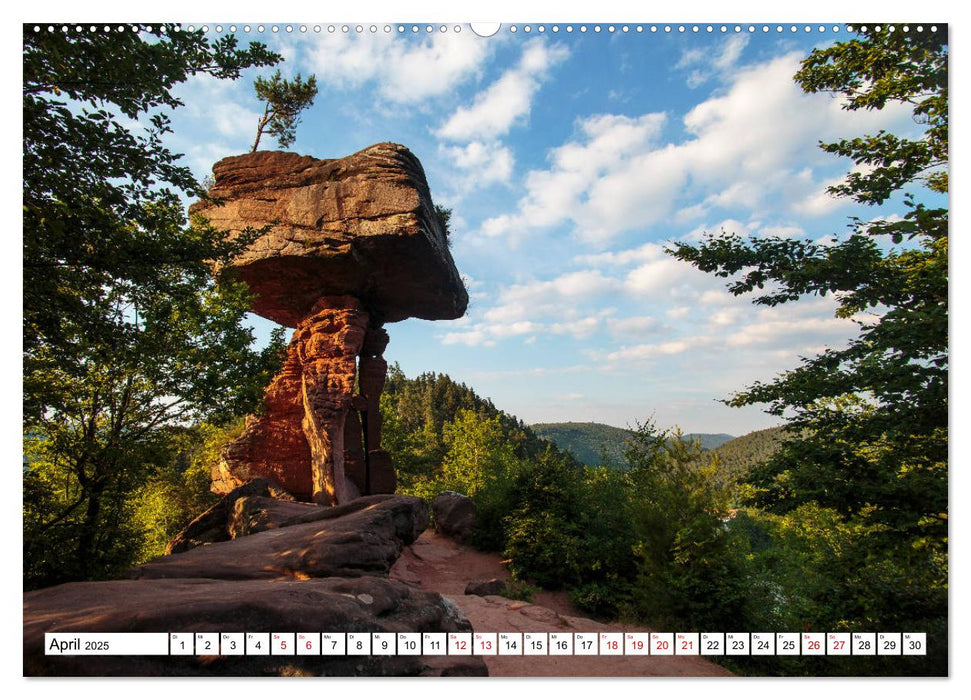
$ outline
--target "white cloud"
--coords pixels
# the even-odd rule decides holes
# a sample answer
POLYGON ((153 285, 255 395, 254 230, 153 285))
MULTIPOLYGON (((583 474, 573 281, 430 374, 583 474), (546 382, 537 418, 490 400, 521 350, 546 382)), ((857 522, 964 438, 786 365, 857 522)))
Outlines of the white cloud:
POLYGON ((569 335, 577 339, 583 339, 591 336, 601 327, 601 319, 595 316, 591 316, 585 318, 569 321, 550 324, 549 329, 551 333, 569 335))
POLYGON ((760 227, 757 232, 757 236, 764 237, 797 238, 805 238, 806 232, 802 227, 795 225, 778 224, 769 226, 760 227))
POLYGON ((690 276, 694 268, 687 264, 672 258, 662 258, 641 265, 630 272, 625 281, 625 287, 633 293, 643 295, 659 295, 675 286, 684 284, 686 275, 690 276))
POLYGON ((658 144, 664 114, 650 113, 639 116, 599 115, 581 121, 575 138, 549 151, 550 168, 531 171, 525 176, 525 193, 514 212, 497 215, 482 225, 483 235, 528 235, 529 230, 568 224, 578 238, 601 246, 624 231, 646 228, 679 212, 689 217, 714 209, 747 209, 757 218, 766 209, 784 214, 786 208, 805 215, 825 213, 821 203, 799 204, 820 191, 812 167, 818 164, 832 166, 833 160, 818 149, 818 140, 833 140, 848 134, 872 133, 880 128, 915 129, 906 106, 889 105, 884 111, 843 111, 840 101, 824 94, 807 95, 792 81, 802 54, 794 53, 734 71, 726 88, 690 110, 682 119, 687 138, 677 143, 658 144))
POLYGON ((494 40, 477 37, 473 32, 443 32, 415 38, 390 35, 338 34, 312 38, 305 45, 309 53, 308 60, 319 82, 340 89, 357 88, 374 82, 378 94, 386 100, 396 103, 413 103, 452 92, 456 86, 476 75, 496 44, 494 40))
POLYGON ((610 173, 623 171, 631 156, 649 149, 649 144, 659 135, 665 119, 663 113, 651 113, 634 118, 618 115, 596 115, 580 121, 576 127, 580 138, 552 150, 548 157, 552 164, 548 170, 533 170, 526 177, 526 195, 520 200, 517 214, 493 217, 483 224, 482 233, 493 236, 514 233, 522 229, 548 227, 570 220, 574 222, 581 238, 598 239, 604 226, 603 218, 612 219, 612 210, 606 206, 614 195, 631 194, 641 186, 637 183, 624 183, 610 179, 610 173))
POLYGON ((838 318, 811 318, 796 320, 780 320, 750 323, 728 336, 725 342, 730 347, 768 346, 778 348, 796 347, 802 348, 819 347, 821 340, 827 345, 841 343, 856 335, 858 326, 850 320, 838 318))
POLYGON ((674 68, 691 69, 686 81, 687 86, 693 89, 698 87, 717 75, 723 75, 735 67, 749 39, 748 34, 733 34, 722 41, 717 52, 709 52, 699 48, 688 49, 683 52, 680 59, 674 68))
MULTIPOLYGON (((848 203, 848 199, 835 196, 828 191, 829 188, 842 184, 845 180, 845 176, 841 175, 818 184, 813 181, 811 172, 807 169, 804 173, 800 173, 808 183, 808 193, 801 199, 792 205, 792 209, 797 213, 808 216, 821 216, 827 214, 848 203)), ((874 167, 864 164, 854 164, 848 172, 866 174, 872 171, 874 167)))
POLYGON ((458 108, 436 132, 440 138, 458 141, 493 139, 504 135, 517 121, 528 117, 533 99, 549 69, 566 58, 569 52, 562 45, 549 45, 538 39, 534 39, 527 45, 517 66, 505 72, 500 78, 474 98, 471 106, 458 108))
MULTIPOLYGON (((508 323, 476 323, 469 330, 445 333, 438 336, 444 345, 464 344, 470 346, 480 346, 490 347, 494 346, 498 340, 535 333, 542 330, 542 326, 531 321, 521 320, 508 323)), ((530 342, 528 338, 525 342, 530 342)))
MULTIPOLYGON (((241 90, 238 84, 206 75, 198 74, 189 78, 176 88, 176 95, 184 101, 184 106, 172 112, 173 132, 167 136, 167 141, 173 150, 185 154, 185 163, 200 180, 211 174, 213 164, 222 158, 248 151, 255 137, 259 114, 247 105, 257 105, 255 94, 241 90), (204 134, 203 138, 190 138, 187 134, 204 134)), ((139 130, 144 125, 140 122, 131 122, 129 126, 139 130)))
POLYGON ((727 71, 735 67, 741 55, 749 40, 748 34, 735 34, 724 41, 722 50, 715 58, 713 62, 714 66, 720 71, 727 71))
POLYGON ((622 348, 607 355, 607 360, 613 363, 619 362, 647 360, 662 356, 680 355, 712 344, 714 339, 707 336, 697 336, 673 340, 661 343, 645 344, 622 348))
POLYGON ((742 315, 742 310, 737 308, 726 308, 715 311, 708 318, 708 323, 717 326, 737 325, 742 315))
POLYGON ((478 141, 474 141, 464 146, 440 146, 439 151, 442 156, 465 174, 460 189, 468 190, 495 183, 507 183, 512 175, 514 164, 514 158, 510 149, 497 142, 486 143, 478 141))
POLYGON ((624 266, 637 262, 661 259, 665 256, 664 246, 656 243, 648 242, 636 248, 619 251, 614 251, 596 254, 576 256, 573 261, 595 266, 599 265, 624 266))
POLYGON ((483 316, 486 320, 507 322, 518 320, 540 318, 544 316, 562 317, 564 312, 573 309, 578 301, 595 299, 609 292, 618 290, 623 286, 619 280, 604 275, 598 270, 583 270, 564 274, 553 279, 512 285, 500 291, 497 297, 498 304, 485 312, 483 316))
POLYGON ((187 79, 178 92, 185 104, 177 113, 178 118, 189 118, 204 123, 208 134, 212 132, 233 142, 253 142, 260 113, 246 105, 258 106, 260 104, 251 89, 244 94, 232 81, 222 80, 203 74, 197 74, 187 79))
POLYGON ((690 242, 695 242, 700 241, 708 234, 712 234, 717 235, 723 232, 730 234, 736 234, 743 236, 750 234, 757 228, 758 222, 754 222, 744 223, 735 219, 729 218, 711 226, 706 223, 697 226, 688 233, 680 238, 681 241, 690 242))
POLYGON ((490 339, 487 334, 482 329, 477 330, 458 332, 450 332, 439 336, 444 345, 464 344, 470 346, 484 345, 487 346, 495 346, 495 341, 490 339))
POLYGON ((662 325, 656 318, 649 316, 635 316, 637 317, 617 318, 611 318, 607 319, 606 324, 607 328, 611 335, 616 337, 621 336, 633 337, 656 333, 662 329, 662 325))

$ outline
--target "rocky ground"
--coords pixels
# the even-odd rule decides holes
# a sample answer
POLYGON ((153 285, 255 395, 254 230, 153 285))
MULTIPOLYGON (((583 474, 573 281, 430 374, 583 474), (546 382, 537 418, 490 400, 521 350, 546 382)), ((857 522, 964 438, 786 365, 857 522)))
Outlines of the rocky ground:
MULTIPOLYGON (((466 586, 471 582, 509 577, 498 556, 479 552, 448 537, 428 530, 404 550, 391 569, 390 578, 426 591, 439 593, 453 600, 477 632, 603 632, 650 631, 645 627, 602 623, 582 617, 562 592, 537 592, 530 603, 494 596, 465 595, 466 586)), ((732 676, 729 671, 700 657, 586 656, 482 656, 491 676, 566 676, 609 677, 682 676, 732 676)))
POLYGON ((239 489, 193 523, 177 540, 179 550, 129 571, 127 580, 69 583, 23 594, 24 676, 199 676, 282 676, 305 675, 352 676, 485 675, 486 669, 480 657, 178 656, 138 657, 86 656, 47 656, 44 652, 44 632, 262 632, 337 631, 398 632, 470 632, 471 626, 454 605, 437 593, 422 590, 388 578, 389 569, 403 549, 428 527, 428 506, 420 499, 401 496, 371 496, 334 508, 279 502, 253 493, 253 485, 239 489))
MULTIPOLYGON (((428 530, 428 505, 420 499, 402 496, 370 496, 331 508, 271 498, 266 483, 249 482, 202 515, 171 543, 170 554, 130 570, 124 580, 70 583, 23 594, 24 676, 157 676, 331 675, 335 676, 480 675, 505 676, 731 676, 725 669, 698 657, 527 656, 330 657, 326 656, 162 656, 158 657, 48 656, 44 653, 44 632, 289 632, 314 631, 423 632, 615 632, 648 630, 601 623, 581 617, 562 593, 538 592, 531 604, 495 595, 467 595, 468 583, 508 578, 498 556, 476 551, 451 537, 428 530)), ((457 506, 452 521, 464 522, 457 506)))

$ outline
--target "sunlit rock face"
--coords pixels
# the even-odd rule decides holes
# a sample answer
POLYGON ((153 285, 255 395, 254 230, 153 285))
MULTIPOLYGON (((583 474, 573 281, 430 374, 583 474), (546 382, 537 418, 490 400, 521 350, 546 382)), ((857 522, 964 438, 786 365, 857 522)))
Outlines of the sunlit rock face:
POLYGON ((379 404, 388 366, 382 356, 389 340, 383 324, 414 317, 432 320, 461 318, 469 300, 439 224, 421 165, 412 153, 398 144, 382 143, 341 159, 323 160, 282 152, 260 152, 223 159, 214 166, 213 201, 194 204, 191 214, 204 216, 215 228, 255 238, 221 273, 233 272, 246 282, 255 296, 252 311, 296 330, 283 366, 266 391, 264 413, 249 420, 244 434, 225 449, 213 475, 213 491, 224 494, 253 478, 266 477, 299 499, 329 504, 343 503, 360 495, 395 492, 396 478, 388 453, 381 449, 379 404))

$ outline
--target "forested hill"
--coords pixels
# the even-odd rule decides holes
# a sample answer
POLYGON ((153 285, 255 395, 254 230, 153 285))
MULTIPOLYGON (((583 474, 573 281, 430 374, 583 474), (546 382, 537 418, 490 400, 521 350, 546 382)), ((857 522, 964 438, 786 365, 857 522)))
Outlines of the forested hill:
MULTIPOLYGON (((607 466, 622 467, 625 463, 624 453, 627 439, 631 434, 631 430, 598 423, 567 422, 535 424, 530 426, 537 436, 547 439, 571 454, 582 463, 592 466, 601 466, 606 458, 607 466)), ((684 434, 684 440, 699 440, 702 448, 706 450, 714 449, 732 440, 733 436, 725 434, 699 434, 684 434)))
MULTIPOLYGON (((565 455, 589 466, 610 466, 622 469, 626 464, 624 452, 631 430, 593 422, 546 423, 529 426, 519 419, 499 409, 488 399, 480 397, 472 388, 453 380, 446 374, 426 373, 412 379, 407 378, 397 365, 391 365, 382 398, 382 413, 384 417, 383 443, 399 462, 399 475, 408 479, 407 474, 430 475, 439 469, 448 448, 447 426, 455 421, 461 411, 472 411, 481 421, 496 420, 501 428, 502 440, 522 459, 537 458, 548 450, 565 455)), ((752 465, 767 458, 775 451, 783 436, 782 428, 769 428, 735 438, 725 434, 684 434, 684 440, 699 440, 702 450, 713 450, 721 460, 720 472, 735 477, 746 474, 752 465)))
POLYGON ((424 373, 413 379, 407 378, 396 364, 389 368, 381 406, 385 422, 382 441, 386 449, 402 456, 406 453, 420 455, 431 464, 439 464, 447 449, 444 427, 456 420, 461 410, 471 411, 482 420, 496 419, 499 423, 504 440, 519 458, 536 458, 551 449, 555 454, 560 452, 553 443, 539 436, 521 420, 498 409, 490 400, 480 397, 470 388, 453 380, 446 374, 424 373))
POLYGON ((758 463, 766 460, 774 454, 785 437, 785 426, 779 426, 752 432, 729 441, 717 447, 713 452, 719 457, 720 465, 719 470, 722 474, 737 478, 746 476, 752 467, 758 463))

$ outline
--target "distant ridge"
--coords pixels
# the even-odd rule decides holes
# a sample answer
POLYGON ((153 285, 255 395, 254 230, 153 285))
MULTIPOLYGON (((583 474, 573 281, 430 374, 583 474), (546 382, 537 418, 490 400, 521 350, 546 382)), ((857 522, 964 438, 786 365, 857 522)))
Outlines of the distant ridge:
POLYGON ((778 426, 752 432, 729 441, 719 446, 714 452, 718 455, 720 462, 720 472, 727 477, 734 479, 744 479, 753 467, 773 456, 787 436, 786 426, 778 426))
MULTIPOLYGON (((624 453, 626 441, 632 433, 628 429, 592 422, 533 423, 530 427, 538 437, 551 441, 559 448, 570 453, 579 461, 590 466, 600 466, 606 458, 606 466, 621 467, 625 464, 624 453)), ((707 450, 714 449, 734 439, 734 435, 722 434, 691 433, 684 435, 685 439, 698 439, 702 448, 707 450)))

